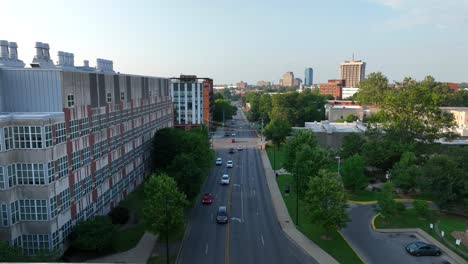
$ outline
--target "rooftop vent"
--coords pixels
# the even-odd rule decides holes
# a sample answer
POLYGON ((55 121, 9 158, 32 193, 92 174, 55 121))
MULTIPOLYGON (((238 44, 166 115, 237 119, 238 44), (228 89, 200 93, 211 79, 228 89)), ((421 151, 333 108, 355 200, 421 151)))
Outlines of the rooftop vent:
POLYGON ((97 60, 96 67, 98 71, 107 72, 114 72, 113 67, 113 61, 99 58, 97 60))
POLYGON ((25 66, 25 65, 22 61, 18 59, 18 54, 17 49, 18 45, 14 42, 9 42, 5 40, 0 40, 0 66, 11 67, 16 67, 21 68, 25 66))
POLYGON ((49 53, 50 48, 48 43, 36 42, 35 46, 36 50, 36 54, 31 65, 32 67, 49 68, 54 68, 55 66, 50 58, 50 51, 49 53))
POLYGON ((63 67, 65 66, 74 67, 74 55, 75 54, 66 52, 60 51, 57 53, 58 59, 58 66, 62 66, 63 67))

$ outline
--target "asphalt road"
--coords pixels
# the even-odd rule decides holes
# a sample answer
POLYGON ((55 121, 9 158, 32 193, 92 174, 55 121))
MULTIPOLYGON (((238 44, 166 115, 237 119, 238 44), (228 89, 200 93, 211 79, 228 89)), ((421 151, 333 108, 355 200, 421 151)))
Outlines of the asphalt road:
POLYGON ((425 241, 415 234, 403 233, 405 234, 391 233, 381 233, 373 231, 370 224, 371 219, 376 214, 373 210, 372 205, 351 205, 349 213, 351 220, 342 232, 346 239, 368 264, 391 264, 398 263, 413 264, 422 263, 439 264, 457 263, 443 253, 440 257, 430 256, 415 257, 410 255, 406 252, 404 247, 411 242, 420 241, 425 241))
POLYGON ((211 192, 214 196, 213 205, 203 206, 200 202, 194 207, 186 237, 177 263, 240 263, 244 264, 255 263, 316 263, 314 260, 287 238, 280 228, 275 215, 262 164, 260 154, 256 148, 256 132, 247 130, 247 123, 240 114, 236 116, 235 126, 236 130, 230 133, 236 133, 236 143, 231 143, 231 137, 225 137, 222 130, 217 132, 213 143, 217 156, 223 158, 223 166, 213 166, 202 192, 211 192), (218 207, 223 205, 228 206, 230 222, 225 225, 216 223, 216 212, 218 207), (229 186, 220 186, 220 178, 223 173, 229 173, 231 182, 229 186), (232 154, 228 153, 230 146, 235 148, 241 144, 245 149, 232 154), (225 164, 228 159, 233 159, 234 168, 226 168, 225 164))

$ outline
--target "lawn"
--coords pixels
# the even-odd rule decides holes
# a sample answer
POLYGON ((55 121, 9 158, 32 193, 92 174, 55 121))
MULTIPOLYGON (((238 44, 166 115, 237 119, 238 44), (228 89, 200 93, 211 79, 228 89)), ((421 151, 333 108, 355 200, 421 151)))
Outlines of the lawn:
MULTIPOLYGON (((301 232, 336 259, 339 263, 363 263, 347 243, 337 231, 332 232, 330 235, 332 239, 330 240, 325 240, 321 238, 325 233, 324 230, 307 220, 307 215, 304 209, 304 202, 299 201, 299 226, 297 227, 301 232)), ((290 175, 281 175, 277 178, 277 182, 284 199, 289 212, 294 222, 296 222, 296 197, 294 187, 294 178, 290 175), (291 185, 291 193, 287 198, 284 194, 285 185, 291 185)))
POLYGON ((274 170, 278 170, 282 168, 283 168, 283 164, 285 160, 285 158, 284 145, 280 145, 280 146, 276 151, 276 165, 272 163, 274 163, 274 148, 273 144, 269 143, 268 143, 266 147, 266 150, 271 163, 274 170))
MULTIPOLYGON (((418 228, 422 229, 433 236, 433 237, 442 242, 442 241, 429 227, 430 223, 439 222, 439 230, 444 231, 446 240, 450 241, 453 244, 455 244, 455 239, 449 234, 456 230, 460 231, 464 231, 468 223, 468 219, 462 217, 450 215, 445 214, 434 211, 430 213, 431 217, 427 219, 421 217, 412 209, 408 209, 397 216, 385 219, 380 216, 376 218, 375 223, 376 228, 418 228)), ((468 248, 462 245, 459 247, 464 251, 468 253, 468 248)), ((464 258, 468 261, 468 258, 464 258)))

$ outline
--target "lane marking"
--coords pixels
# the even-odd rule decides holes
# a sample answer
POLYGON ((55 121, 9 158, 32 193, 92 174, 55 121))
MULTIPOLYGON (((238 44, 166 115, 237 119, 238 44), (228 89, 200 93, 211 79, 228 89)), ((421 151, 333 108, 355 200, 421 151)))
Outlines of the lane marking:
POLYGON ((263 246, 265 246, 263 235, 261 233, 260 237, 261 235, 261 241, 263 246))
POLYGON ((208 253, 208 242, 206 245, 205 251, 205 255, 209 254, 208 253))
POLYGON ((231 221, 239 221, 237 222, 242 223, 242 220, 239 218, 235 217, 231 217, 231 221))
POLYGON ((244 221, 244 214, 243 199, 243 192, 241 188, 241 218, 243 223, 244 221))

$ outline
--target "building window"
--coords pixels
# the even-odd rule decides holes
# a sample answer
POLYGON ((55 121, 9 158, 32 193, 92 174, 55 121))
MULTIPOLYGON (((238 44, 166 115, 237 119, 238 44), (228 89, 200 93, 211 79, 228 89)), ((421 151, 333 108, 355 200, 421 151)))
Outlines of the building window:
POLYGON ((74 196, 75 202, 79 200, 83 195, 83 190, 82 185, 83 181, 78 181, 80 182, 75 183, 74 188, 74 196))
POLYGON ((4 138, 5 150, 8 150, 13 148, 14 147, 13 142, 13 131, 12 127, 5 127, 4 130, 4 138))
POLYGON ((76 151, 72 153, 72 171, 74 171, 81 167, 81 151, 76 151))
POLYGON ((56 144, 58 144, 62 143, 66 141, 66 127, 65 122, 63 122, 55 125, 55 134, 56 144))
POLYGON ((125 92, 120 92, 120 100, 123 101, 125 100, 125 92))
POLYGON ((111 103, 112 101, 112 94, 111 93, 107 93, 107 103, 111 103))
POLYGON ((19 210, 19 201, 15 201, 10 204, 11 215, 12 223, 13 224, 17 223, 20 219, 19 210))
POLYGON ((45 131, 45 147, 47 148, 52 146, 52 126, 50 125, 46 125, 45 127, 44 125, 45 131))
POLYGON ((68 187, 67 189, 63 191, 60 193, 61 199, 60 198, 61 202, 62 211, 66 210, 70 205, 70 192, 68 187))
POLYGON ((101 142, 98 142, 94 144, 93 149, 93 153, 94 159, 96 159, 100 157, 100 148, 101 142))
POLYGON ((50 217, 51 219, 55 217, 57 214, 57 197, 55 196, 49 199, 50 203, 50 212, 51 216, 50 217))
POLYGON ((21 221, 41 221, 48 220, 47 213, 47 201, 45 200, 21 200, 19 201, 20 207, 20 217, 21 221))
POLYGON ((84 179, 84 194, 86 194, 92 191, 92 178, 93 177, 89 176, 84 179))
MULTIPOLYGON (((45 183, 44 167, 43 164, 16 164, 16 173, 17 177, 18 185, 44 185, 45 183)), ((14 186, 9 186, 12 187, 14 186)))
POLYGON ((2 226, 7 227, 8 225, 8 217, 7 204, 3 204, 5 203, 1 204, 1 208, 2 222, 2 226))
POLYGON ((56 230, 56 231, 52 233, 52 248, 54 249, 58 249, 59 247, 59 230, 56 230))
POLYGON ((65 240, 71 232, 72 228, 71 230, 71 220, 70 220, 64 224, 60 229, 62 233, 63 240, 65 240))
POLYGON ((71 139, 74 139, 79 137, 79 133, 78 120, 70 120, 70 135, 71 139))
POLYGON ((52 183, 54 181, 55 167, 54 161, 49 161, 47 165, 48 177, 48 183, 52 183))
POLYGON ((89 121, 88 117, 84 117, 86 118, 81 119, 81 124, 82 134, 84 135, 88 135, 89 133, 89 121))
POLYGON ((17 185, 16 169, 16 165, 14 164, 10 165, 8 165, 8 181, 9 185, 8 185, 10 188, 17 185))
POLYGON ((92 118, 92 128, 93 132, 96 132, 100 130, 99 127, 99 115, 95 114, 97 115, 93 115, 92 118))
POLYGON ((82 150, 82 155, 83 163, 85 164, 89 164, 87 163, 91 162, 91 156, 90 147, 87 147, 82 150))
POLYGON ((21 126, 17 127, 13 127, 15 148, 19 149, 42 148, 42 140, 41 127, 37 126, 31 126, 33 127, 25 126, 21 126))
POLYGON ((3 167, 0 167, 0 188, 1 190, 6 189, 6 175, 5 177, 3 167))
POLYGON ((71 94, 67 96, 67 107, 72 108, 70 107, 74 107, 75 103, 74 99, 74 95, 72 94, 71 94))
POLYGON ((23 242, 22 247, 24 251, 25 254, 30 255, 34 255, 42 251, 46 251, 50 249, 49 246, 49 235, 45 234, 29 234, 27 235, 22 235, 22 238, 23 242))

